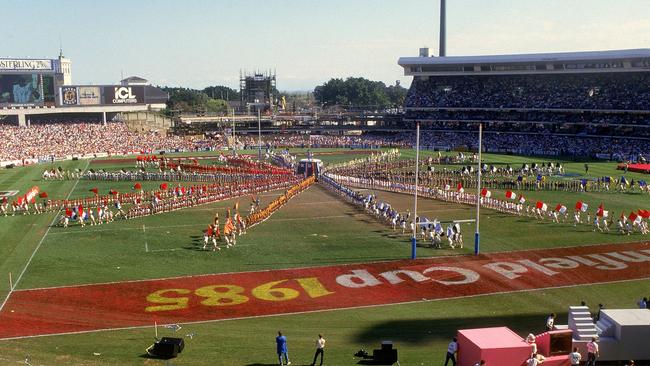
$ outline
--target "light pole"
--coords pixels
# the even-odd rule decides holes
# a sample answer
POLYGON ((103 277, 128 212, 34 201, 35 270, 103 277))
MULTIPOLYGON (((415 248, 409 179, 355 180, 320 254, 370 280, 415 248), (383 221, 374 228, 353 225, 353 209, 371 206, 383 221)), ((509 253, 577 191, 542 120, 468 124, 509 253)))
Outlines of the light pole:
POLYGON ((415 173, 414 196, 414 205, 413 228, 413 233, 411 249, 411 259, 416 259, 417 238, 417 234, 418 224, 416 221, 417 217, 417 209, 418 187, 419 161, 419 147, 420 129, 420 125, 417 121, 416 128, 416 158, 415 173))
POLYGON ((480 233, 479 229, 480 213, 481 187, 481 165, 482 143, 482 125, 483 124, 479 123, 479 133, 478 156, 478 168, 477 191, 476 214, 476 220, 475 243, 475 247, 474 251, 475 255, 478 255, 480 251, 480 233))
POLYGON ((236 157, 237 151, 236 153, 237 148, 236 143, 236 138, 235 129, 236 125, 234 115, 234 109, 232 109, 232 117, 231 115, 232 121, 232 130, 233 148, 233 157, 236 157))
POLYGON ((258 107, 257 113, 258 115, 258 160, 261 161, 262 152, 261 149, 261 114, 259 106, 258 107))

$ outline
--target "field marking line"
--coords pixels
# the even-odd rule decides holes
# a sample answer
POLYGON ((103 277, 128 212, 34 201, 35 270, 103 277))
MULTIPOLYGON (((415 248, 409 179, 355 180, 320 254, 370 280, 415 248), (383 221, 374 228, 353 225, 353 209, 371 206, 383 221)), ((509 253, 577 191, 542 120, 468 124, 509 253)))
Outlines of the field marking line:
MULTIPOLYGON (((175 323, 181 325, 205 324, 229 321, 266 318, 285 316, 299 315, 340 311, 364 309, 425 303, 472 298, 478 298, 488 296, 513 294, 571 288, 586 286, 595 286, 630 282, 650 280, 650 277, 633 279, 618 280, 594 283, 570 285, 531 289, 526 289, 507 291, 501 291, 482 294, 471 295, 434 299, 425 299, 385 304, 364 305, 338 308, 300 311, 265 315, 256 315, 245 317, 238 317, 223 319, 217 319, 175 323)), ((154 325, 142 325, 137 326, 110 328, 71 332, 24 336, 4 338, 0 338, 0 341, 16 340, 23 339, 55 336, 72 335, 115 331, 145 329, 154 327, 154 325)))
MULTIPOLYGON (((23 269, 15 281, 14 286, 10 290, 6 297, 0 305, 0 310, 1 312, 7 302, 13 291, 13 288, 17 287, 28 267, 50 231, 59 216, 62 209, 60 208, 55 214, 47 229, 34 250, 28 260, 23 269)), ((68 193, 65 199, 67 201, 76 188, 80 180, 80 176, 75 182, 72 188, 68 193)), ((90 163, 90 159, 86 160, 86 165, 83 171, 87 169, 90 163)))
POLYGON ((146 233, 145 224, 143 224, 142 227, 144 237, 145 245, 145 252, 149 252, 147 239, 146 237, 146 233))
MULTIPOLYGON (((143 279, 116 281, 68 285, 22 289, 17 290, 14 292, 21 292, 45 290, 56 289, 71 287, 83 287, 99 285, 107 285, 127 283, 134 283, 152 281, 161 281, 187 278, 248 273, 264 273, 274 271, 288 271, 308 269, 318 269, 332 267, 347 267, 374 264, 378 264, 395 262, 408 260, 401 257, 401 259, 389 259, 374 261, 361 262, 337 264, 334 263, 314 266, 290 267, 269 269, 265 269, 250 271, 235 271, 215 273, 199 274, 143 279)), ((583 245, 577 245, 561 246, 549 248, 534 248, 518 250, 508 250, 484 253, 479 256, 498 254, 522 253, 532 251, 537 251, 547 249, 559 249, 589 247, 600 247, 608 245, 641 244, 650 243, 649 241, 637 241, 633 242, 611 243, 612 242, 583 245)), ((432 260, 463 257, 476 258, 478 257, 471 253, 466 253, 462 254, 454 254, 439 256, 420 257, 415 261, 432 260)), ((240 246, 249 246, 246 243, 240 246)))

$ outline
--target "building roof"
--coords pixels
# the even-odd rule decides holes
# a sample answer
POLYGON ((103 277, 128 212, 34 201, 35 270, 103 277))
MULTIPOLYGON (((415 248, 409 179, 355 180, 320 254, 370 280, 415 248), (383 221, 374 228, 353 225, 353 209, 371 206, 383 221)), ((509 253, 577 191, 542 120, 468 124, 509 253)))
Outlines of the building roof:
POLYGON ((144 83, 148 82, 148 80, 137 76, 131 76, 121 80, 121 83, 144 83))
POLYGON ((611 50, 605 51, 570 52, 554 53, 543 53, 500 55, 453 56, 439 57, 400 57, 397 63, 402 66, 411 65, 461 65, 513 63, 552 62, 595 61, 646 58, 650 58, 650 49, 645 48, 643 49, 611 50))

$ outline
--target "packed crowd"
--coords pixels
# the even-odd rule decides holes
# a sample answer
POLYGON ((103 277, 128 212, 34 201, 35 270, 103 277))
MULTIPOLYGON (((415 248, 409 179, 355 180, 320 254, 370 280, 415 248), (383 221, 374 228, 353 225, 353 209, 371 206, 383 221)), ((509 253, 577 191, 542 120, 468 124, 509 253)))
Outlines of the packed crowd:
POLYGON ((512 123, 503 125, 509 128, 516 127, 519 131, 526 127, 526 123, 533 127, 539 127, 538 122, 554 125, 558 128, 557 132, 561 132, 571 127, 572 124, 595 126, 597 127, 604 126, 624 125, 645 126, 650 125, 650 114, 646 113, 622 112, 615 112, 596 110, 575 110, 571 111, 563 110, 522 110, 500 109, 493 110, 477 109, 450 110, 446 109, 421 110, 416 109, 407 111, 406 118, 411 119, 439 121, 447 122, 454 121, 485 121, 496 125, 496 121, 512 123))
MULTIPOLYGON (((287 147, 296 148, 346 148, 351 147, 364 148, 387 147, 397 146, 395 141, 388 139, 381 135, 366 134, 360 135, 332 135, 286 134, 280 134, 276 135, 266 135, 262 136, 261 140, 263 148, 270 149, 287 147)), ((243 148, 258 147, 258 138, 255 136, 237 136, 237 143, 243 148)))
POLYGON ((14 125, 0 124, 0 161, 6 161, 28 159, 53 160, 67 157, 73 155, 81 155, 105 153, 112 155, 133 152, 148 152, 158 150, 192 150, 209 147, 205 141, 179 138, 175 136, 164 136, 153 133, 138 133, 130 131, 123 122, 110 122, 105 125, 94 123, 72 123, 32 124, 28 127, 19 127, 14 125))
MULTIPOLYGON (((598 137, 578 135, 558 135, 545 130, 543 126, 530 133, 521 133, 511 132, 512 129, 505 125, 501 132, 484 129, 483 140, 484 152, 505 153, 528 155, 591 157, 599 156, 613 160, 623 161, 627 160, 636 161, 638 157, 650 155, 650 144, 645 140, 622 137, 618 138, 608 136, 598 137)), ((263 137, 263 144, 269 148, 280 147, 337 147, 341 148, 360 147, 414 147, 416 142, 415 132, 411 131, 406 132, 384 133, 375 133, 371 132, 356 136, 322 135, 296 135, 292 138, 273 135, 263 137)), ((424 123, 420 135, 420 145, 421 149, 452 150, 456 149, 473 150, 478 149, 478 127, 465 125, 461 122, 424 123)), ((251 138, 251 142, 258 140, 251 138)))
MULTIPOLYGON (((650 145, 647 140, 641 140, 625 138, 601 137, 603 138, 591 137, 555 135, 543 133, 537 134, 499 133, 484 130, 482 143, 484 152, 509 153, 524 155, 567 156, 590 156, 603 155, 612 160, 636 160, 640 156, 650 156, 650 145)), ((423 130, 420 137, 420 145, 422 149, 450 150, 457 149, 476 150, 478 146, 478 132, 458 131, 423 130)), ((414 132, 403 132, 398 134, 384 135, 385 139, 392 140, 396 146, 415 146, 416 137, 414 132)))
POLYGON ((443 76, 427 79, 416 78, 413 82, 405 101, 405 107, 487 108, 523 108, 546 109, 599 109, 622 110, 650 110, 650 73, 581 73, 571 74, 492 75, 452 76, 443 76))
MULTIPOLYGON (((27 128, 0 124, 0 161, 35 159, 46 161, 73 156, 90 155, 104 153, 112 155, 134 152, 151 152, 161 150, 190 150, 224 148, 228 141, 191 139, 169 136, 163 136, 151 133, 141 134, 129 131, 123 123, 111 122, 106 125, 83 123, 65 123, 46 125, 33 124, 27 128)), ((505 123, 501 126, 491 125, 484 130, 483 147, 485 152, 554 156, 597 157, 621 161, 636 161, 641 157, 650 155, 650 145, 647 140, 623 137, 618 138, 609 136, 598 137, 572 134, 556 134, 545 129, 552 124, 532 124, 532 130, 524 132, 511 132, 513 125, 505 123)), ((414 131, 383 133, 367 132, 356 136, 336 135, 309 135, 303 134, 289 135, 281 134, 264 136, 262 140, 266 156, 271 157, 277 147, 293 148, 326 147, 349 148, 403 147, 413 148, 416 138, 414 131)), ((469 125, 456 121, 437 121, 423 123, 420 138, 421 149, 452 150, 476 150, 478 146, 477 125, 469 125)), ((257 146, 256 137, 237 136, 238 142, 242 147, 257 146)), ((623 127, 631 131, 638 135, 638 129, 623 127)))

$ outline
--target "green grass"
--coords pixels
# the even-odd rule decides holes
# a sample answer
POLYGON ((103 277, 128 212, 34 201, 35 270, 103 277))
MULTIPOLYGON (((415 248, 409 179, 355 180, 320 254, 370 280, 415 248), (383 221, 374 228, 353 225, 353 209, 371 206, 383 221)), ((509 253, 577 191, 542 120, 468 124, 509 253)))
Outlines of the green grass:
MULTIPOLYGON (((51 228, 44 238, 54 214, 0 217, 0 295, 3 300, 8 291, 8 272, 17 278, 35 250, 41 244, 17 286, 21 289, 210 273, 313 266, 409 258, 409 236, 396 233, 316 185, 294 199, 270 219, 240 238, 237 249, 217 253, 198 251, 201 232, 217 211, 221 214, 234 204, 233 200, 170 213, 94 227, 51 228), (145 253, 145 240, 150 251, 145 253)), ((185 325, 180 334, 196 333, 174 365, 275 365, 274 338, 278 328, 288 335, 290 355, 295 364, 310 364, 316 335, 321 331, 328 341, 326 360, 329 365, 353 365, 352 354, 361 347, 372 350, 384 339, 394 340, 404 366, 443 362, 446 345, 457 329, 487 326, 507 325, 522 335, 543 330, 544 314, 554 311, 560 314, 560 323, 564 322, 567 307, 584 299, 590 305, 604 303, 609 307, 633 307, 637 298, 650 295, 650 284, 646 281, 585 286, 370 308, 185 325)), ((132 329, 7 341, 0 341, 0 365, 17 363, 30 353, 34 365, 156 365, 164 363, 139 357, 152 340, 153 329, 132 329)), ((489 252, 645 240, 641 235, 626 236, 596 233, 586 226, 575 228, 570 224, 559 225, 482 210, 481 223, 482 251, 489 252)), ((134 182, 41 181, 40 176, 44 166, 0 170, 0 190, 18 189, 22 192, 36 184, 52 198, 79 197, 90 195, 89 189, 96 186, 104 193, 110 188, 128 192, 134 182)), ((617 217, 621 210, 650 208, 650 196, 641 194, 603 193, 527 192, 527 198, 544 200, 552 208, 559 201, 572 208, 578 198, 590 203, 592 210, 601 202, 617 217)), ((419 211, 423 216, 445 220, 474 218, 474 207, 420 199, 419 211)), ((418 257, 472 253, 471 239, 475 224, 464 224, 466 249, 451 251, 418 247, 418 257)), ((412 209, 412 197, 379 191, 378 195, 401 210, 412 209)), ((590 162, 589 176, 620 175, 612 162, 590 162)), ((344 150, 326 149, 339 154, 318 156, 321 150, 315 150, 315 157, 331 163, 362 157, 344 150)), ((542 160, 518 156, 484 155, 485 161, 518 164, 542 160)), ((87 160, 55 163, 66 169, 85 168, 87 160)), ((584 173, 583 163, 565 163, 568 172, 584 173)), ((112 163, 109 169, 132 168, 132 164, 112 163)), ((157 187, 160 182, 143 182, 144 189, 157 187)), ((263 202, 269 202, 278 192, 262 195, 263 202)), ((248 210, 248 198, 242 198, 240 208, 248 210)), ((403 156, 407 159, 414 151, 405 149, 403 156)), ((502 197, 503 191, 492 190, 495 197, 502 197)), ((636 181, 643 176, 629 173, 636 181)), ((89 164, 93 168, 105 167, 99 164, 89 164)), ((307 150, 293 150, 301 155, 307 150)))

